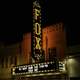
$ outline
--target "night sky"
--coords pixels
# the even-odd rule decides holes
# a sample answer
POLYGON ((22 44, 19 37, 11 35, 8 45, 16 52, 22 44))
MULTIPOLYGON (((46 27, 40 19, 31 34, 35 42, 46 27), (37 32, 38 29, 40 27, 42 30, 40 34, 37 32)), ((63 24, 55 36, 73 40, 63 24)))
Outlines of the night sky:
MULTIPOLYGON (((32 30, 32 24, 33 26, 32 19, 32 2, 27 1, 29 2, 27 2, 14 2, 8 3, 8 1, 6 5, 6 2, 4 3, 2 3, 0 11, 1 12, 0 19, 1 22, 0 27, 0 42, 7 43, 7 44, 9 43, 13 43, 14 41, 14 43, 22 40, 22 37, 24 33, 29 32, 32 30)), ((80 33, 79 29, 80 23, 79 25, 80 21, 79 23, 80 15, 79 6, 78 2, 68 2, 70 1, 66 2, 67 1, 63 2, 62 1, 54 2, 54 0, 42 0, 44 2, 41 2, 41 0, 40 0, 40 2, 42 8, 42 27, 46 27, 44 26, 49 25, 62 21, 64 23, 66 30, 67 34, 66 32, 67 38, 67 44, 70 45, 75 45, 80 44, 80 39, 79 35, 80 33)))

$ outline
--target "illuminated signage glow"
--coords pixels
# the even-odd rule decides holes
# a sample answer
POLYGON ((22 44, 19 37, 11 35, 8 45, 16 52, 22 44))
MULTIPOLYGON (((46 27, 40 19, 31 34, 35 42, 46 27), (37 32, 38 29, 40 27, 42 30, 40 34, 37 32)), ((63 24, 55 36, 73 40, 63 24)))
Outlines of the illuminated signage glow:
POLYGON ((50 72, 57 70, 55 69, 55 67, 56 69, 55 64, 54 62, 44 62, 46 63, 41 63, 28 65, 20 66, 14 67, 12 70, 12 75, 17 75, 24 74, 35 73, 33 74, 37 73, 50 72))
POLYGON ((42 34, 41 27, 41 8, 38 2, 36 1, 34 2, 33 3, 33 59, 34 57, 35 61, 39 61, 40 63, 40 59, 42 51, 42 43, 41 39, 42 37, 41 32, 42 34))
MULTIPOLYGON (((39 72, 39 74, 44 73, 51 73, 51 72, 55 73, 57 69, 56 64, 56 63, 51 61, 51 62, 38 63, 38 64, 25 65, 13 67, 12 71, 12 75, 16 76, 14 75, 19 75, 26 74, 24 75, 28 74, 26 75, 32 74, 30 75, 35 74, 37 75, 39 72)), ((59 68, 58 72, 64 72, 65 66, 64 68, 64 63, 63 62, 59 62, 59 68)))

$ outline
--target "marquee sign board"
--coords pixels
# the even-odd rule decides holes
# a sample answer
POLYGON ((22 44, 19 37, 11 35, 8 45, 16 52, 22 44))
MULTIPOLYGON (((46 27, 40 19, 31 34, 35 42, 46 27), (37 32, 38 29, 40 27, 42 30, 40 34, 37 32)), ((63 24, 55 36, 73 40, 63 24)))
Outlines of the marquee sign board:
MULTIPOLYGON (((18 75, 30 75, 37 74, 35 76, 38 74, 45 73, 43 74, 48 73, 52 72, 52 73, 56 72, 57 67, 56 69, 56 63, 52 61, 51 62, 47 62, 35 64, 27 65, 16 66, 12 68, 12 74, 13 76, 18 75)), ((60 71, 64 71, 62 70, 66 67, 64 67, 62 62, 59 62, 59 67, 60 71)))
POLYGON ((14 67, 12 70, 12 75, 16 75, 27 74, 31 74, 35 73, 33 74, 37 73, 50 72, 57 70, 56 69, 56 67, 54 62, 44 62, 46 63, 33 64, 29 65, 25 65, 14 67))

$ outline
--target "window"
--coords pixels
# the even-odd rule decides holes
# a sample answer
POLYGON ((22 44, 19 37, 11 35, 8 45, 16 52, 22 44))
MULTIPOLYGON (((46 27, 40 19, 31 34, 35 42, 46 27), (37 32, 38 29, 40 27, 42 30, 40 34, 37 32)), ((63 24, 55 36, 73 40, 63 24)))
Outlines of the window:
POLYGON ((0 68, 2 63, 1 62, 1 55, 0 58, 0 68))
POLYGON ((56 48, 49 48, 48 50, 49 58, 50 61, 52 61, 56 56, 57 58, 56 53, 56 48))
POLYGON ((2 63, 1 67, 4 68, 4 57, 2 57, 1 60, 1 65, 2 63))
POLYGON ((22 52, 22 48, 20 43, 19 47, 20 55, 22 52))
POLYGON ((6 57, 5 60, 5 65, 7 69, 8 67, 8 57, 6 57))
POLYGON ((15 56, 15 59, 14 64, 17 65, 17 56, 15 56))
POLYGON ((10 59, 10 64, 11 66, 14 62, 13 61, 13 56, 11 56, 10 59))
POLYGON ((17 65, 17 56, 11 56, 10 59, 10 65, 17 65))

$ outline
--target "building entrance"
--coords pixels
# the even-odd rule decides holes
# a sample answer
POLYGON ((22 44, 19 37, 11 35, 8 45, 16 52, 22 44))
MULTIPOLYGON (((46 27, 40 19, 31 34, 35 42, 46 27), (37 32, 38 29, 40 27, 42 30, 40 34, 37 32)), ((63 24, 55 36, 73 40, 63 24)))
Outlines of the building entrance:
POLYGON ((12 79, 15 80, 69 80, 69 77, 65 74, 60 74, 58 75, 51 75, 47 76, 49 75, 45 76, 40 76, 30 77, 26 77, 18 76, 12 79))

